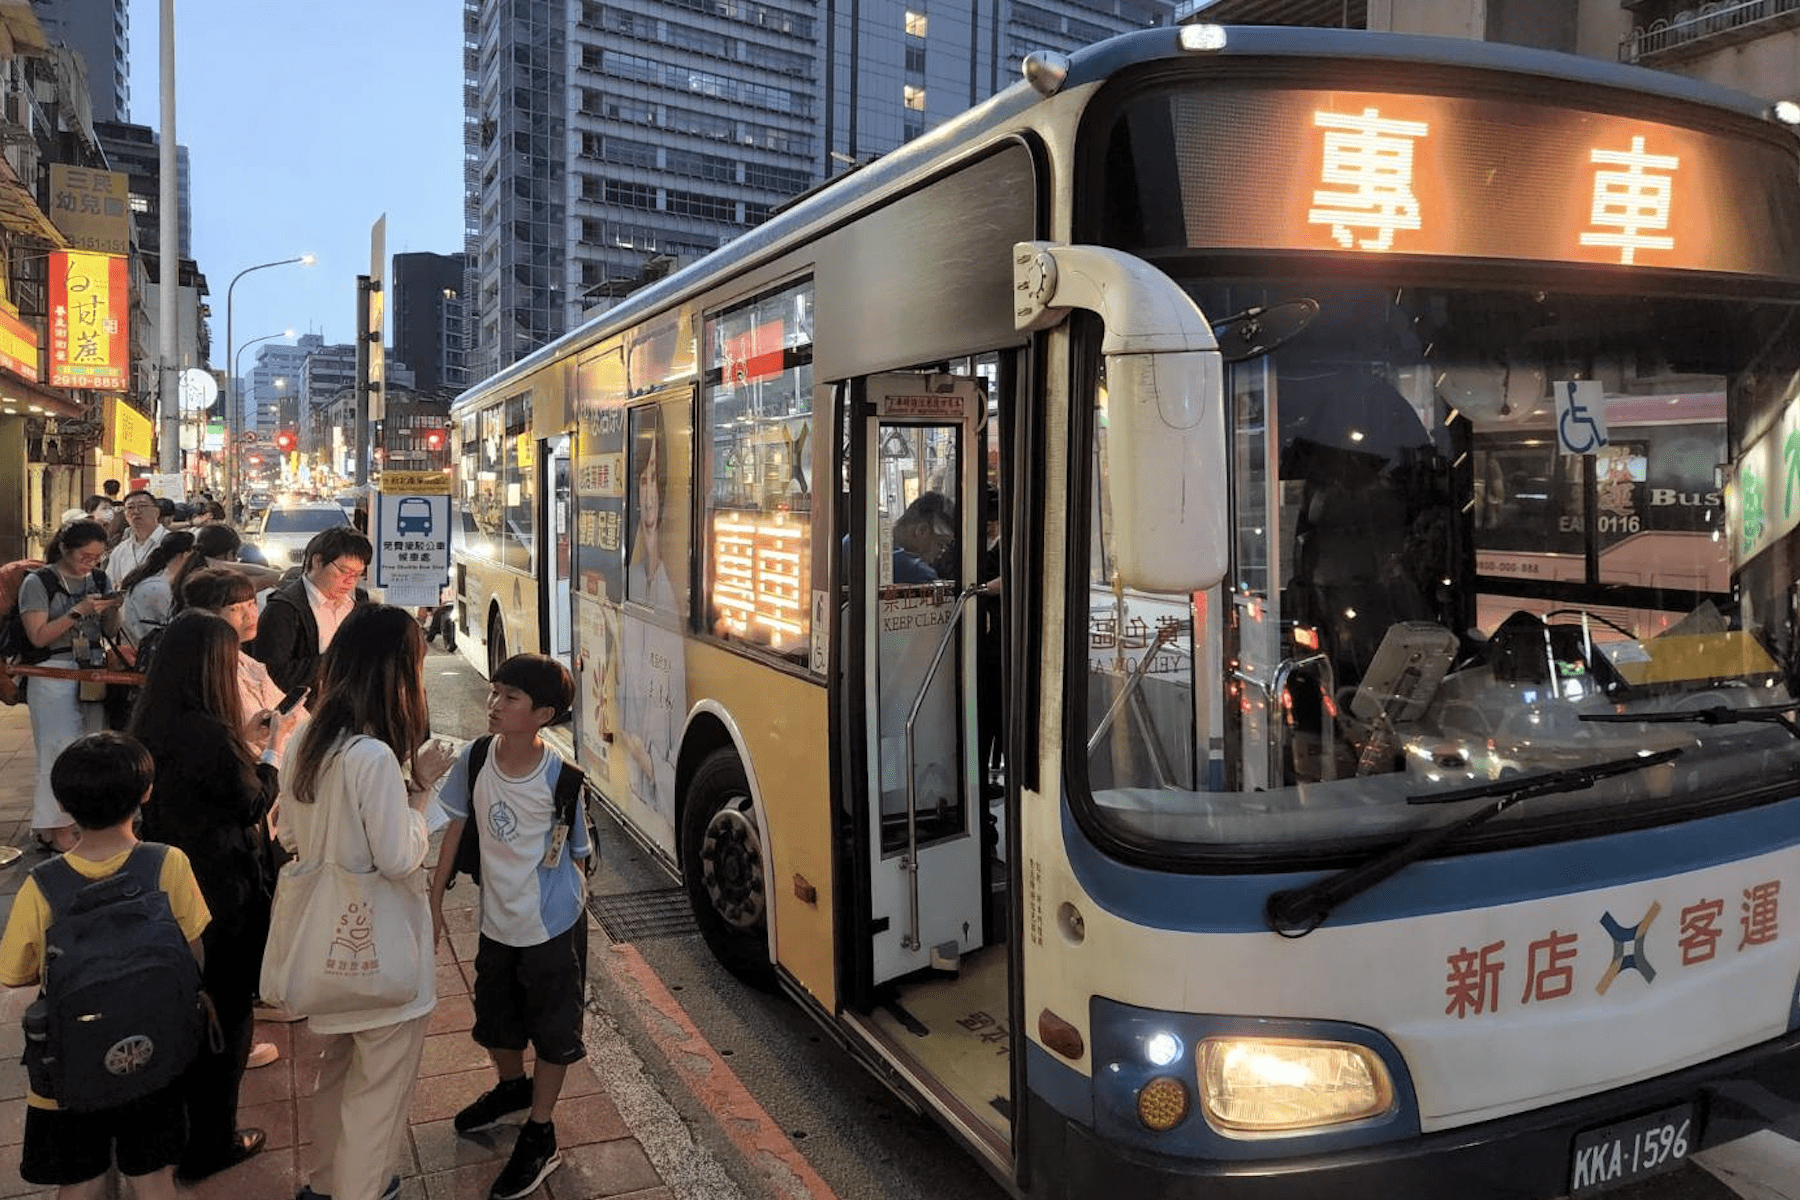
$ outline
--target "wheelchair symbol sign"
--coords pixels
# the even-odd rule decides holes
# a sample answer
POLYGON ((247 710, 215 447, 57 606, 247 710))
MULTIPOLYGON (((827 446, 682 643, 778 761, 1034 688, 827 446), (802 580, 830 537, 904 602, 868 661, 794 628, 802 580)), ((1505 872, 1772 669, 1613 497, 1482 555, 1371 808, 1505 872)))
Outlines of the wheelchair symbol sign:
POLYGON ((1593 455, 1608 444, 1603 384, 1596 380, 1555 381, 1553 388, 1557 404, 1557 427, 1559 442, 1564 453, 1575 455, 1593 455))

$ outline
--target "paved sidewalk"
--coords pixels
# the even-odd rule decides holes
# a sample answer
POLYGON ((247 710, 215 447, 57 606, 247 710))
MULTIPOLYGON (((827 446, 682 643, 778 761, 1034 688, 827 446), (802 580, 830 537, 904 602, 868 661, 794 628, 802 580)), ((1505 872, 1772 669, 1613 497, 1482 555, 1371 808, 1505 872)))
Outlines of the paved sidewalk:
MULTIPOLYGON (((409 1146, 400 1167, 402 1200, 483 1200, 512 1147, 517 1126, 509 1123, 477 1137, 457 1137, 450 1124, 453 1113, 493 1083, 486 1055, 467 1035, 473 1019, 469 995, 475 949, 474 890, 465 883, 450 893, 445 916, 453 934, 438 951, 438 1007, 431 1020, 422 1067, 409 1118, 409 1146)), ((310 1166, 310 1104, 316 1078, 316 1044, 305 1024, 258 1024, 257 1039, 277 1043, 282 1060, 246 1074, 240 1097, 240 1125, 265 1129, 268 1147, 258 1156, 188 1192, 201 1200, 287 1200, 298 1191, 310 1166)), ((555 1118, 564 1161, 535 1195, 550 1200, 676 1200, 676 1191, 667 1185, 587 1061, 572 1068, 555 1118)), ((39 1189, 17 1176, 27 1088, 18 1015, 34 994, 31 989, 0 990, 0 1199, 55 1196, 55 1189, 39 1189)), ((25 706, 0 707, 0 844, 31 847, 30 814, 36 767, 25 706)), ((29 848, 23 859, 0 870, 0 920, 7 912, 25 874, 43 855, 29 848)), ((592 953, 603 954, 607 943, 596 926, 590 926, 592 953)))

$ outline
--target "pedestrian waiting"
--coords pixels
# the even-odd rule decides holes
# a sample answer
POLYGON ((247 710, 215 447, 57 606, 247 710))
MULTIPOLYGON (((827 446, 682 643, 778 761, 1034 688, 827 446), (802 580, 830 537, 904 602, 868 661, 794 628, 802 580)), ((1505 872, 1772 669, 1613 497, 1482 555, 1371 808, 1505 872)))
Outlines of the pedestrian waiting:
POLYGON ((444 936, 442 901, 466 839, 479 839, 480 933, 475 965, 473 1039, 488 1050, 498 1077, 496 1086, 456 1114, 453 1127, 462 1135, 489 1128, 511 1113, 527 1112, 508 1161, 489 1191, 490 1200, 514 1200, 531 1194, 561 1162, 552 1116, 570 1065, 586 1056, 582 1037, 587 954, 585 865, 593 851, 579 798, 580 774, 541 739, 541 730, 566 715, 575 697, 572 677, 559 661, 536 653, 507 658, 492 674, 488 706, 490 737, 469 743, 446 778, 439 801, 450 816, 433 879, 432 908, 435 936, 444 936), (524 1052, 528 1042, 535 1052, 535 1073, 525 1075, 524 1052))

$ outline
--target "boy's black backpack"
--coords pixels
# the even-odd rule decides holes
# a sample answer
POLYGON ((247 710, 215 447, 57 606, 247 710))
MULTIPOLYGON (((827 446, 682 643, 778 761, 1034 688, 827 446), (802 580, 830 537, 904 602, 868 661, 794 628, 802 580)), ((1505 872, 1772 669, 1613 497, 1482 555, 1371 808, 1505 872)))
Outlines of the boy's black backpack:
MULTIPOLYGON (((554 791, 556 822, 572 832, 577 815, 585 824, 590 852, 583 865, 585 873, 591 874, 600 857, 596 828, 582 801, 582 787, 585 776, 581 768, 563 760, 554 791)), ((480 837, 472 822, 465 823, 457 848, 449 885, 453 886, 457 875, 466 875, 480 887, 480 837)), ((493 735, 483 735, 472 742, 467 777, 470 794, 470 810, 473 817, 473 791, 475 783, 487 760, 493 735)))
POLYGON ((36 866, 31 875, 50 907, 40 993, 25 1014, 25 1060, 32 1089, 71 1112, 101 1111, 140 1099, 176 1082, 200 1050, 204 1026, 200 970, 159 881, 168 846, 145 842, 134 847, 121 869, 104 879, 88 880, 59 856, 36 866))

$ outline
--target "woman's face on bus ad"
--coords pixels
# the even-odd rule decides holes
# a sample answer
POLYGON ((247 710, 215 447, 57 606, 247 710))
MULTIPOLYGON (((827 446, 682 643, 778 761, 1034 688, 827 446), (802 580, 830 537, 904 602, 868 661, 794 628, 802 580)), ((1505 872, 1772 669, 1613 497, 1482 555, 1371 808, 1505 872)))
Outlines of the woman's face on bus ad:
POLYGON ((653 538, 657 535, 660 524, 659 465, 655 443, 652 442, 638 478, 639 492, 638 498, 640 521, 640 526, 645 536, 653 538))

